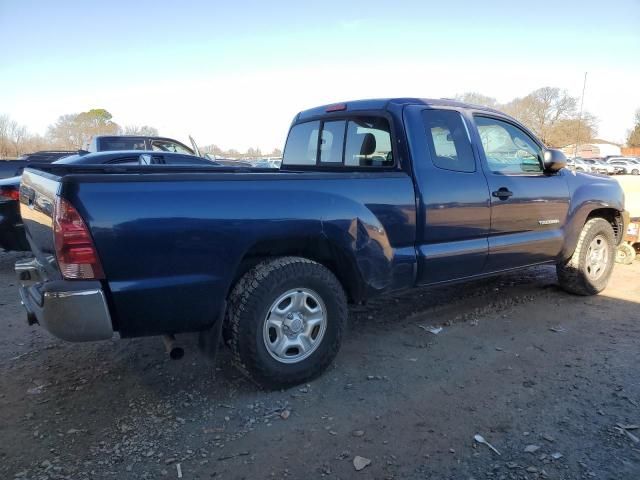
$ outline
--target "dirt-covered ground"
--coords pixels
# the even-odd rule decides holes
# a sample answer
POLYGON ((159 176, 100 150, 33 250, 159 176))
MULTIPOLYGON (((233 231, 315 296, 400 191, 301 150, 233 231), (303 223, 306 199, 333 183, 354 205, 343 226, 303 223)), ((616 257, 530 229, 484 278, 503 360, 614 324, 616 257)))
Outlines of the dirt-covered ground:
POLYGON ((41 328, 27 326, 19 302, 11 266, 19 255, 0 253, 0 475, 0 479, 173 479, 262 479, 365 478, 388 479, 640 479, 640 402, 640 261, 630 266, 617 265, 609 288, 599 297, 581 298, 558 291, 554 269, 546 267, 474 283, 406 293, 352 309, 349 333, 334 366, 315 382, 285 391, 260 391, 229 366, 229 354, 223 350, 214 367, 198 355, 192 338, 182 338, 188 353, 181 362, 168 361, 159 338, 150 338, 89 344, 68 344, 51 337, 41 328), (372 462, 358 472, 353 466, 356 455, 372 462), (501 455, 473 440, 480 433, 501 455), (444 326, 437 336, 419 327, 444 326))

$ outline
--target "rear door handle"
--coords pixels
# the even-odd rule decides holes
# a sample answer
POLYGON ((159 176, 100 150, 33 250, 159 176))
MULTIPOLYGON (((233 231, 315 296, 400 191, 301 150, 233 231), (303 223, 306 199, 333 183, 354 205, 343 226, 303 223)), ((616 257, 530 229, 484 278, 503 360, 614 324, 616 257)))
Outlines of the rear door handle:
POLYGON ((498 198, 501 200, 506 200, 513 195, 513 192, 512 192, 505 187, 502 187, 492 193, 493 196, 498 198))

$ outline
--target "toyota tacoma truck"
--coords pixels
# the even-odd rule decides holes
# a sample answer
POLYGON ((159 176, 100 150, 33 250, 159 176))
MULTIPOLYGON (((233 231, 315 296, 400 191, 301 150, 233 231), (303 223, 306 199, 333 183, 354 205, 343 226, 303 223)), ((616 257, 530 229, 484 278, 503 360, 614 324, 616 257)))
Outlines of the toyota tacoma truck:
POLYGON ((356 101, 314 108, 297 114, 289 130, 280 170, 250 171, 225 167, 154 165, 48 165, 25 169, 20 190, 21 213, 34 258, 15 264, 29 321, 38 323, 63 340, 80 341, 159 335, 170 341, 175 333, 198 332, 202 349, 212 356, 223 338, 240 370, 260 385, 276 388, 298 384, 320 374, 335 358, 344 336, 349 303, 358 303, 386 293, 417 287, 470 280, 540 264, 556 264, 559 286, 576 295, 594 295, 606 288, 627 221, 622 190, 614 179, 566 170, 564 154, 547 148, 525 127, 500 111, 444 100, 386 99, 356 101))

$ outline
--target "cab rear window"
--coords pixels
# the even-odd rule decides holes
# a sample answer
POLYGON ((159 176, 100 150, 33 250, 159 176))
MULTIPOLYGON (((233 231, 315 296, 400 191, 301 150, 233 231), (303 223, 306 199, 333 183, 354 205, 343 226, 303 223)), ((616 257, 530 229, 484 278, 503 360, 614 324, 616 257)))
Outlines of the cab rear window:
POLYGON ((386 119, 375 117, 353 117, 351 118, 308 122, 295 125, 290 131, 283 156, 283 166, 314 166, 359 168, 380 167, 389 167, 394 165, 389 124, 386 119))

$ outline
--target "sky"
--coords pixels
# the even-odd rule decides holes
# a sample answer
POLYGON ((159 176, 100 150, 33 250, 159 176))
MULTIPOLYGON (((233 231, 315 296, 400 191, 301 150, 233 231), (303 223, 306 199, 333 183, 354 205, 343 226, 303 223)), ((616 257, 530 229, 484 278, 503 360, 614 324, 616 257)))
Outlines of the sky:
POLYGON ((119 125, 152 125, 163 135, 186 141, 191 134, 201 146, 214 143, 224 149, 258 147, 265 151, 282 147, 291 121, 297 112, 314 106, 360 98, 409 97, 442 98, 473 90, 505 102, 544 86, 561 87, 578 98, 582 92, 584 73, 588 71, 584 108, 599 119, 599 138, 622 143, 640 105, 640 0, 519 2, 491 0, 437 2, 429 1, 242 1, 66 1, 0 0, 0 114, 7 114, 34 133, 42 133, 61 115, 105 107, 119 125))

